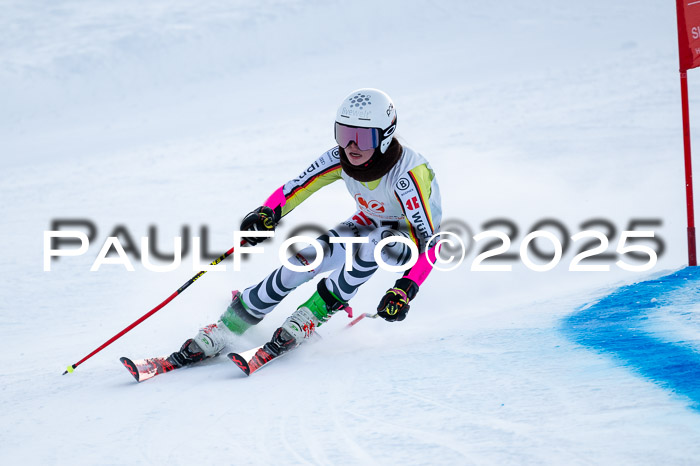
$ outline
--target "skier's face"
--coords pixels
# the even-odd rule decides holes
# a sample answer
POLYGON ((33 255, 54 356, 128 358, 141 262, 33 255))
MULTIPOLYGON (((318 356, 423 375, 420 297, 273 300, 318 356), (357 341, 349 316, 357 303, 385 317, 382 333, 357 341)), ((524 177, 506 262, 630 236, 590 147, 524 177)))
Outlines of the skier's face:
POLYGON ((355 142, 351 141, 344 149, 348 159, 352 165, 358 166, 367 163, 376 149, 360 150, 355 142))

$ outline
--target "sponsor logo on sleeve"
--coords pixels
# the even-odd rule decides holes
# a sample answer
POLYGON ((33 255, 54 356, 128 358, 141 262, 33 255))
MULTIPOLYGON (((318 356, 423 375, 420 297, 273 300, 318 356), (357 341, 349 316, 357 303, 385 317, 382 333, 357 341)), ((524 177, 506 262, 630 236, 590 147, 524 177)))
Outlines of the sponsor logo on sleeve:
POLYGON ((401 177, 396 184, 397 189, 401 191, 404 191, 408 189, 411 185, 407 177, 401 177))
POLYGON ((423 216, 420 211, 415 213, 411 217, 411 223, 415 228, 423 239, 429 238, 430 234, 427 227, 424 216, 423 216))
POLYGON ((303 182, 305 178, 314 174, 315 171, 320 168, 320 164, 319 161, 316 161, 310 165, 305 171, 292 181, 299 183, 298 182, 303 182))

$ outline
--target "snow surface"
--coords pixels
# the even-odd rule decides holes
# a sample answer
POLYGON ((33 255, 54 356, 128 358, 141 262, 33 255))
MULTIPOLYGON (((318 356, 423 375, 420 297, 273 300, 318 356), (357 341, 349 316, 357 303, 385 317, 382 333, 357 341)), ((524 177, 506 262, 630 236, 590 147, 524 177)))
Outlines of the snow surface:
MULTIPOLYGON (((657 1, 401 2, 241 1, 63 2, 6 0, 0 18, 0 216, 2 220, 0 328, 2 332, 0 459, 1 464, 434 464, 697 464, 700 460, 698 391, 676 389, 643 359, 623 358, 609 346, 588 346, 570 323, 620 286, 668 275, 685 265, 685 210, 675 8, 657 1), (242 272, 211 272, 149 320, 66 376, 61 372, 164 299, 193 275, 190 264, 165 274, 105 264, 96 274, 88 271, 107 236, 118 225, 125 225, 136 241, 156 224, 159 249, 167 251, 185 224, 193 237, 203 224, 210 228, 210 251, 227 251, 240 218, 332 144, 332 117, 341 98, 356 87, 381 87, 397 102, 400 137, 431 160, 441 186, 445 218, 465 221, 476 234, 489 219, 508 218, 520 227, 512 252, 532 225, 543 218, 558 218, 574 235, 588 219, 609 219, 621 232, 633 218, 661 219, 655 231, 667 247, 654 268, 646 273, 622 271, 610 261, 611 272, 568 272, 573 245, 555 269, 539 274, 514 261, 512 272, 470 272, 476 247, 457 271, 431 274, 402 324, 367 319, 345 333, 341 316, 326 324, 323 342, 305 347, 247 380, 223 357, 136 385, 117 358, 167 355, 225 309, 232 289, 251 285, 277 265, 275 248, 295 226, 310 221, 330 227, 353 213, 353 203, 340 185, 326 188, 292 213, 264 254, 247 261, 242 272), (43 272, 43 231, 59 218, 89 218, 99 227, 87 255, 54 261, 51 272, 43 272)), ((697 280, 615 325, 641 330, 661 341, 688 349, 691 360, 699 349, 697 280)), ((240 351, 261 343, 314 288, 307 283, 231 348, 240 351)), ((395 277, 383 271, 364 287, 352 304, 357 312, 371 311, 395 277)), ((700 78, 690 72, 691 122, 700 121, 700 78)), ((690 371, 684 380, 692 385, 698 374, 690 371)))

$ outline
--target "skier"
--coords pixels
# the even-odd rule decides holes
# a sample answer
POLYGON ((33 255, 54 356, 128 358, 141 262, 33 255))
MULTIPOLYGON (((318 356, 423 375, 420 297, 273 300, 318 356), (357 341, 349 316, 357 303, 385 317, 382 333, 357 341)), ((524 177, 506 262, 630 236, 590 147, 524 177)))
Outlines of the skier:
MULTIPOLYGON (((400 143, 394 136, 397 120, 396 108, 389 96, 378 89, 359 89, 347 96, 338 109, 335 122, 335 137, 338 145, 324 153, 298 177, 289 181, 275 191, 264 204, 244 217, 240 231, 273 231, 280 220, 315 192, 334 181, 343 180, 357 204, 357 212, 317 239, 323 249, 323 260, 314 270, 300 273, 281 266, 259 283, 247 288, 242 292, 234 291, 232 301, 217 323, 204 327, 169 358, 178 368, 219 354, 231 336, 240 335, 258 323, 298 286, 325 272, 331 272, 330 276, 319 281, 316 292, 293 313, 274 333, 272 338, 258 353, 264 363, 298 345, 339 310, 348 310, 348 304, 362 284, 372 276, 379 266, 374 257, 374 247, 381 239, 391 236, 403 236, 414 242, 421 253, 416 264, 397 280, 381 299, 377 308, 379 316, 390 322, 405 320, 409 305, 432 268, 426 257, 427 242, 438 231, 441 218, 441 199, 435 175, 427 161, 418 153, 400 143), (368 237, 368 243, 352 244, 332 243, 330 237, 368 237), (353 247, 352 271, 345 271, 346 247, 353 247)), ((411 251, 406 244, 396 241, 383 248, 380 255, 387 265, 404 265, 411 259, 411 251)), ((317 251, 310 245, 290 260, 302 266, 314 263, 317 251)), ((247 242, 254 246, 268 238, 248 237, 247 242)), ((434 255, 434 247, 427 253, 434 255)))

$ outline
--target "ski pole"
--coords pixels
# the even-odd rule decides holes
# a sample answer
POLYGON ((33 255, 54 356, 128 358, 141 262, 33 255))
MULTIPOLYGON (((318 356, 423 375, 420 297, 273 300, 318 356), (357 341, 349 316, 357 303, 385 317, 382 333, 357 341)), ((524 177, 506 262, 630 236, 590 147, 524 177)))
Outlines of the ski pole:
POLYGON ((359 322, 365 318, 371 318, 373 319, 378 317, 378 313, 363 313, 353 320, 348 324, 347 324, 345 328, 349 328, 355 325, 359 322))
MULTIPOLYGON (((206 273, 206 271, 200 271, 177 290, 162 302, 151 310, 100 346, 75 364, 69 365, 66 370, 62 375, 73 372, 78 366, 111 344, 165 306, 198 279, 206 273)), ((233 247, 208 265, 217 265, 233 253, 233 247)), ((248 242, 243 239, 240 244, 242 246, 248 242)))

